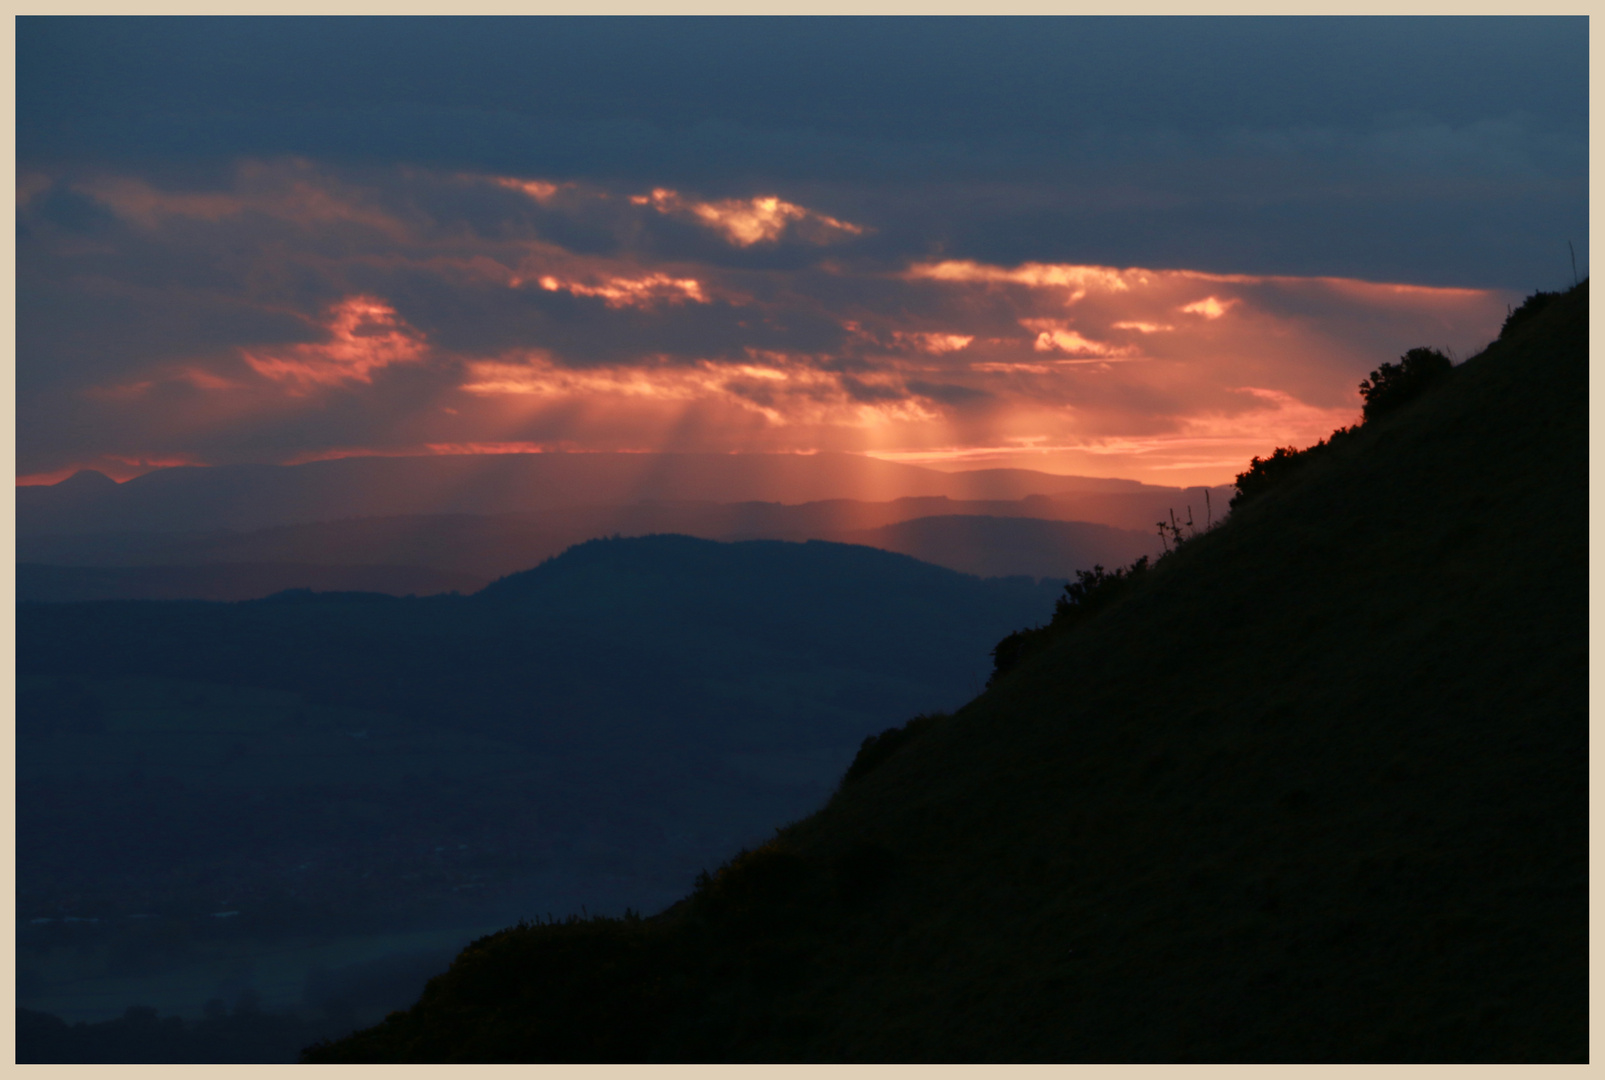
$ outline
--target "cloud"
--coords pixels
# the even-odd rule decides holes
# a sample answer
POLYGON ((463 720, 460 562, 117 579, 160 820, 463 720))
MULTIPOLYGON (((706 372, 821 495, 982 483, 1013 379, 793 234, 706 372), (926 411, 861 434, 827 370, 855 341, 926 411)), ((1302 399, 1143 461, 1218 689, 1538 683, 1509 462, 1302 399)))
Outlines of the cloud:
POLYGON ((708 202, 660 188, 642 204, 624 187, 550 174, 537 179, 415 168, 365 171, 295 160, 244 163, 212 190, 182 190, 144 175, 58 176, 19 208, 19 465, 31 476, 114 453, 135 460, 310 460, 323 456, 515 445, 585 449, 843 450, 1177 479, 1229 479, 1229 465, 1309 432, 1311 441, 1359 413, 1355 384, 1379 363, 1420 344, 1471 352, 1496 332, 1510 293, 1351 279, 1027 260, 1015 263, 873 254, 808 239, 868 237, 875 218, 850 233, 842 222, 766 193, 708 202), (51 217, 58 190, 105 209, 107 221, 74 226, 51 217), (746 247, 789 246, 791 261, 743 258, 746 247))
POLYGON ((1133 346, 1113 346, 1087 338, 1057 320, 1023 319, 1021 325, 1038 332, 1032 347, 1037 352, 1056 351, 1079 357, 1098 357, 1102 358, 1132 356, 1138 352, 1133 346))
MULTIPOLYGON (((710 302, 699 281, 693 278, 672 278, 662 273, 651 273, 639 278, 611 277, 600 283, 588 285, 573 281, 564 281, 552 275, 543 275, 539 280, 540 287, 550 292, 565 291, 577 296, 593 296, 602 298, 611 308, 631 307, 648 308, 660 303, 710 302)), ((521 279, 514 279, 513 284, 522 284, 521 279)))
POLYGON ((564 188, 560 185, 540 180, 526 180, 504 177, 493 178, 493 182, 507 188, 521 192, 540 203, 548 203, 564 188))
POLYGON ((840 220, 786 201, 775 195, 713 201, 694 201, 685 199, 672 189, 656 188, 648 195, 632 195, 629 201, 636 205, 650 207, 663 215, 687 217, 719 233, 730 243, 738 247, 750 247, 756 244, 774 243, 787 234, 810 244, 824 245, 863 235, 865 227, 840 220))
POLYGON ((974 335, 920 331, 894 331, 892 336, 894 341, 900 344, 905 344, 919 351, 938 355, 958 351, 968 347, 975 339, 974 335))
POLYGON ((1073 302, 1081 298, 1090 289, 1107 292, 1127 290, 1130 286, 1122 272, 1101 266, 1057 265, 1030 262, 1014 267, 989 266, 966 260, 948 260, 935 263, 916 264, 908 269, 908 276, 915 279, 970 283, 1003 283, 1023 285, 1035 288, 1050 287, 1071 289, 1066 301, 1073 302))
MULTIPOLYGON (((384 301, 370 296, 347 297, 329 309, 325 325, 327 340, 316 343, 300 344, 277 350, 240 350, 244 361, 261 376, 293 386, 293 393, 301 393, 313 386, 327 386, 350 382, 371 383, 374 372, 395 364, 416 362, 424 356, 426 343, 418 332, 397 316, 396 310, 384 301)), ((228 385, 222 380, 198 372, 190 376, 201 388, 216 389, 228 385)))
POLYGON ((1214 296, 1208 296, 1201 300, 1181 306, 1178 310, 1184 313, 1199 315, 1207 319, 1217 319, 1223 316, 1235 301, 1228 301, 1223 303, 1214 296))

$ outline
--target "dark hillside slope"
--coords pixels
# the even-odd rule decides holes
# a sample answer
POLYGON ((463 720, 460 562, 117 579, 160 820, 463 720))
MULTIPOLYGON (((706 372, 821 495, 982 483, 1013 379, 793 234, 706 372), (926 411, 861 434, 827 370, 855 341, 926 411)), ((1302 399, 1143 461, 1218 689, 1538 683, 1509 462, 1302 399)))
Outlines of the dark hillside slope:
POLYGON ((1376 421, 1144 575, 1124 599, 1067 628, 954 716, 922 722, 869 772, 860 768, 825 809, 726 867, 660 918, 514 928, 470 946, 412 1010, 309 1056, 313 1060, 586 1060, 1585 1061, 1587 1056, 1587 298, 1585 282, 1398 414, 1376 421))

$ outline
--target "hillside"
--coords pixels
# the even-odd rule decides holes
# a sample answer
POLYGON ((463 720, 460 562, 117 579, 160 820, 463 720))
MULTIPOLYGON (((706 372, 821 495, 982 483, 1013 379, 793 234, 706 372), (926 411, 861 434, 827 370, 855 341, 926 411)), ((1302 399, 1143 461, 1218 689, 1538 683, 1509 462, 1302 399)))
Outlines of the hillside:
POLYGON ((829 805, 711 876, 687 899, 655 918, 521 925, 474 943, 407 1013, 307 1056, 312 1061, 697 1060, 1576 1062, 1587 1060, 1587 283, 1551 303, 1409 406, 1363 427, 1135 581, 1121 599, 1054 635, 966 707, 868 747, 829 805))

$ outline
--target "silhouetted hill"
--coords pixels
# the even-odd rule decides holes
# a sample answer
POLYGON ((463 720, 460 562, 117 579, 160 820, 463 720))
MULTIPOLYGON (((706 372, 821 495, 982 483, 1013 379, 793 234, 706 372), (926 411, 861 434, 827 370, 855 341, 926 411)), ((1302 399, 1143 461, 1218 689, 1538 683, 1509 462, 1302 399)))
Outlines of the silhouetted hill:
POLYGON ((82 472, 57 485, 16 488, 18 534, 142 531, 247 530, 336 519, 423 514, 484 514, 545 512, 560 507, 631 504, 645 500, 772 501, 793 503, 842 498, 877 501, 909 496, 945 496, 964 499, 1011 499, 1058 492, 1139 493, 1147 487, 1135 481, 1077 477, 1007 469, 952 474, 850 454, 682 454, 544 453, 407 457, 356 457, 290 466, 255 465, 163 468, 114 486, 88 482, 82 472))
MULTIPOLYGON (((1153 525, 1170 514, 1206 516, 1206 489, 1148 487, 1139 491, 1093 492, 984 501, 927 496, 875 502, 839 499, 792 505, 780 503, 645 502, 622 505, 556 508, 537 514, 393 516, 298 524, 244 532, 217 531, 198 533, 105 532, 19 536, 17 557, 24 563, 71 568, 72 593, 65 584, 22 593, 24 599, 107 599, 159 595, 166 598, 249 599, 283 588, 362 589, 400 594, 473 589, 467 578, 484 582, 522 570, 590 538, 675 533, 721 540, 825 540, 863 544, 906 553, 949 568, 991 576, 1069 576, 1074 570, 1128 559, 1159 546, 1153 525), (963 516, 1081 522, 1061 528, 1045 523, 969 525, 961 521, 929 522, 913 531, 872 532, 903 521, 963 516), (97 575, 89 567, 165 567, 161 593, 131 591, 142 576, 97 575), (360 570, 357 578, 337 568, 377 565, 440 571, 441 579, 360 570), (180 567, 209 567, 234 563, 250 569, 197 571, 186 592, 180 567), (264 564, 294 564, 295 570, 268 571, 264 564), (1138 534, 1116 541, 1111 528, 1138 534)), ((1225 507, 1231 488, 1209 489, 1215 505, 1225 507)), ((63 575, 29 570, 43 588, 63 575)))
POLYGON ((1552 302, 1405 408, 1361 427, 1148 571, 1094 615, 1070 620, 966 707, 876 739, 828 807, 730 863, 661 917, 520 925, 474 943, 407 1013, 307 1057, 316 1061, 1575 1061, 1588 1059, 1587 283, 1552 302))

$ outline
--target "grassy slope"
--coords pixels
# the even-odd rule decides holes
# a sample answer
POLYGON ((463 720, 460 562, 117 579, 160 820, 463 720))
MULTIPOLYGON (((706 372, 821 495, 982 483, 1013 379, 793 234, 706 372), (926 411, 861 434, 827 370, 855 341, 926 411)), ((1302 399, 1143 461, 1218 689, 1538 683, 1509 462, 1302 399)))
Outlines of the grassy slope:
POLYGON ((469 948, 411 1012, 311 1056, 321 1060, 451 1059, 1584 1061, 1587 1051, 1587 524, 1586 285, 1462 368, 1448 384, 1361 435, 1162 563, 1126 600, 1074 627, 947 721, 941 719, 831 802, 655 920, 512 929, 469 948))

